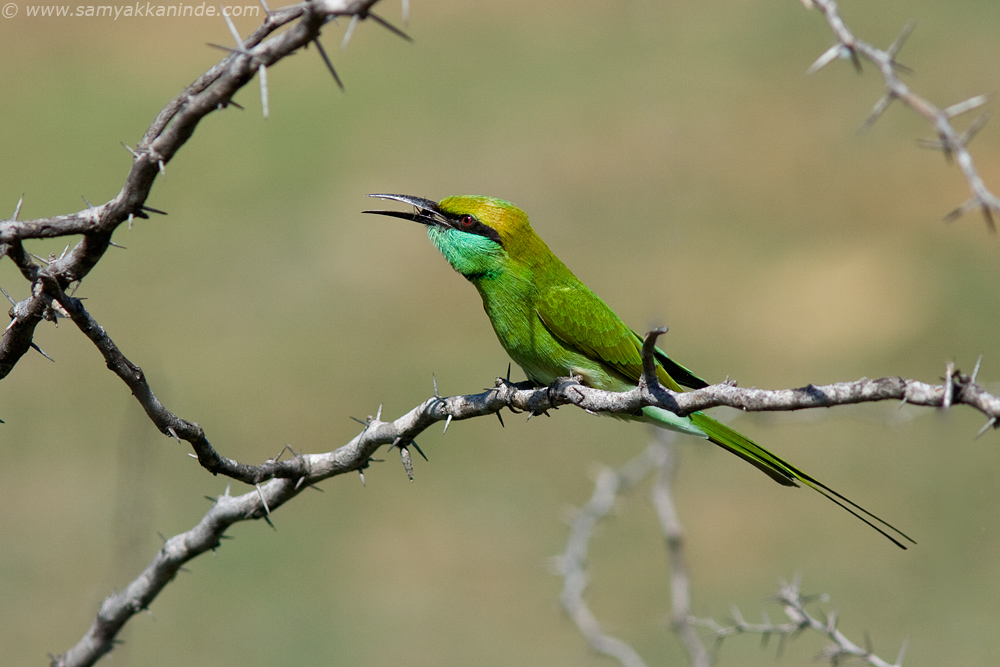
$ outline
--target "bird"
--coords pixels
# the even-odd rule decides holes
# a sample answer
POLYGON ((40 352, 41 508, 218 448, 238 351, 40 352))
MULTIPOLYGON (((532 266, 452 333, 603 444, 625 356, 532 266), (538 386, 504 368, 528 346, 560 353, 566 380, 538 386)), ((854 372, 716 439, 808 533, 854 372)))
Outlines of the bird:
MULTIPOLYGON (((559 378, 578 377, 583 385, 612 392, 634 390, 642 376, 642 337, 629 327, 554 254, 532 228, 526 213, 506 200, 476 195, 450 196, 438 202, 415 196, 395 194, 372 194, 368 196, 412 205, 412 211, 370 210, 362 212, 393 217, 424 224, 430 240, 454 269, 476 287, 500 344, 534 384, 547 387, 559 378)), ((809 486, 871 527, 902 549, 917 542, 895 527, 769 451, 742 434, 700 411, 683 417, 656 405, 623 417, 708 440, 753 465, 782 486, 809 486)), ((665 388, 675 392, 706 387, 708 383, 655 347, 656 377, 665 388)))

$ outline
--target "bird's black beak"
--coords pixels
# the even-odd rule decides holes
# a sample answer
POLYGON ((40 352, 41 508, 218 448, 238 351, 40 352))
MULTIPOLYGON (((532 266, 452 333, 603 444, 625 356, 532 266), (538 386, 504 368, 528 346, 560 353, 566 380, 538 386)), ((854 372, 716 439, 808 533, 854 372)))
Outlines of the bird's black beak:
POLYGON ((438 225, 447 224, 448 220, 446 216, 441 213, 436 202, 426 199, 414 196, 394 194, 369 194, 368 196, 382 199, 399 201, 416 207, 414 211, 372 210, 361 211, 364 213, 384 215, 412 221, 427 225, 438 225))

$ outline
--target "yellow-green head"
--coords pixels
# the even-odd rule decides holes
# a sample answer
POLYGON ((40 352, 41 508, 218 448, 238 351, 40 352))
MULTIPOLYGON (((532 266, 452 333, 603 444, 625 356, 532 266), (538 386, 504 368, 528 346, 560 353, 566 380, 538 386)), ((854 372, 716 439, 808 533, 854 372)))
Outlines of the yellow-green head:
POLYGON ((409 212, 380 210, 367 212, 411 220, 428 226, 428 237, 456 271, 473 281, 496 274, 510 268, 511 263, 533 264, 541 257, 550 255, 548 249, 531 228, 526 214, 513 204, 500 199, 475 195, 461 195, 448 197, 438 202, 407 195, 385 194, 373 194, 372 197, 398 201, 413 205, 416 210, 409 212))

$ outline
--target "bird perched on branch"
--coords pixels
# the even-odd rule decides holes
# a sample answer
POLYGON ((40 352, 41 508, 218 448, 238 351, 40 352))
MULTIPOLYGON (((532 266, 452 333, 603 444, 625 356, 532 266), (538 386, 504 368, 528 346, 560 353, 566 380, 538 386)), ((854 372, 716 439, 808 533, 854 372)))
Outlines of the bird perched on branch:
MULTIPOLYGON (((370 213, 402 218, 426 225, 429 238, 453 268, 476 287, 500 343, 532 382, 545 387, 560 377, 580 376, 584 385, 603 390, 620 392, 635 389, 642 373, 641 338, 563 264, 531 228, 526 213, 506 201, 482 196, 451 196, 439 202, 407 195, 371 194, 377 198, 412 204, 414 211, 377 210, 370 213)), ((699 411, 683 417, 663 408, 650 406, 627 418, 709 440, 754 465, 778 483, 787 486, 808 485, 904 549, 903 540, 914 542, 907 535, 837 492, 761 447, 745 436, 699 411)), ((706 387, 708 383, 655 348, 656 374, 661 385, 675 392, 706 387)))

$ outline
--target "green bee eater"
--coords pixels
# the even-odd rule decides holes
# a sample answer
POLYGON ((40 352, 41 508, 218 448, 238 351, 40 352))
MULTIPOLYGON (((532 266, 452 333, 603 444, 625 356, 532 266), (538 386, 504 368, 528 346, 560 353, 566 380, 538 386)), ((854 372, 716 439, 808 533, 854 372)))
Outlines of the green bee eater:
MULTIPOLYGON (((482 196, 452 196, 437 202, 414 196, 372 193, 372 197, 403 202, 416 208, 411 212, 384 210, 364 212, 406 219, 426 225, 429 238, 454 269, 477 287, 499 342, 532 382, 545 387, 560 377, 580 376, 584 385, 617 393, 635 388, 642 373, 641 338, 563 264, 531 228, 526 213, 506 201, 482 196)), ((729 427, 699 411, 684 417, 654 405, 626 418, 709 440, 752 464, 781 485, 798 486, 799 481, 819 492, 905 550, 901 539, 916 542, 891 525, 729 427)), ((709 384, 656 348, 657 376, 662 385, 675 392, 705 387, 709 384)))

